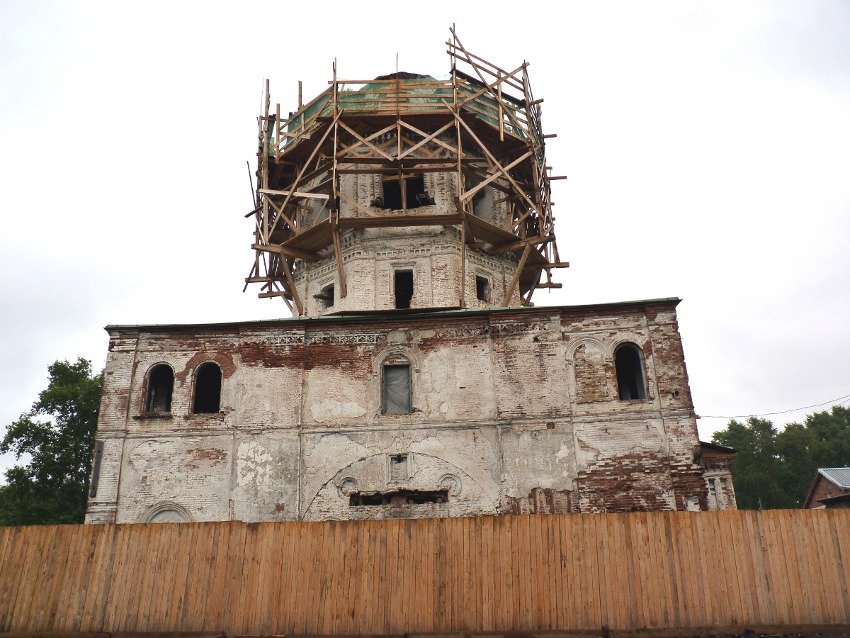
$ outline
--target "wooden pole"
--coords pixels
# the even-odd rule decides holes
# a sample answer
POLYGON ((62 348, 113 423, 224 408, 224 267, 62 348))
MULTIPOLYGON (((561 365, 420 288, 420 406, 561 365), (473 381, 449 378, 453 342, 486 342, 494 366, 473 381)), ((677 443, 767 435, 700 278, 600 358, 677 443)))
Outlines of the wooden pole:
POLYGON ((529 242, 524 249, 516 270, 506 290, 502 305, 503 306, 508 306, 510 299, 522 273, 532 247, 529 242))
POLYGON ((289 291, 291 294, 295 303, 299 316, 304 315, 304 309, 294 281, 294 278, 291 269, 291 260, 286 258, 283 262, 283 266, 284 274, 289 285, 289 291))
POLYGON ((466 305, 465 300, 466 278, 466 225, 465 220, 460 223, 461 249, 461 265, 460 288, 460 307, 465 309, 466 305))

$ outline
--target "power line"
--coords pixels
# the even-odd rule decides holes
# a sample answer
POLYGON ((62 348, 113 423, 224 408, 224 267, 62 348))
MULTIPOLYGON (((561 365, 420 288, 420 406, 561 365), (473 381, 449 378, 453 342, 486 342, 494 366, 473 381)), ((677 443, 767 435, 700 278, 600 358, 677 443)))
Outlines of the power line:
POLYGON ((731 419, 770 416, 779 415, 822 406, 832 403, 843 401, 845 399, 850 399, 850 394, 820 403, 781 411, 758 414, 750 414, 729 416, 711 415, 699 415, 703 418, 712 418, 731 419))

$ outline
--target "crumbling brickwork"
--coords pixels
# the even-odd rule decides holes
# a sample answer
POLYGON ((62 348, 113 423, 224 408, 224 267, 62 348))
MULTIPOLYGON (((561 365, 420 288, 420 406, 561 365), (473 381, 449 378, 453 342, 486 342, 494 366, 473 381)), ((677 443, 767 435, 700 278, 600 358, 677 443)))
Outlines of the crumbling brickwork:
POLYGON ((700 464, 704 468, 703 479, 705 483, 706 493, 706 509, 711 510, 721 510, 731 508, 736 508, 736 500, 732 477, 732 466, 736 453, 734 449, 712 443, 700 442, 699 455, 700 464))
POLYGON ((592 306, 380 314, 213 325, 112 327, 98 433, 104 449, 95 497, 90 500, 87 522, 170 520, 274 520, 449 516, 508 513, 546 513, 708 508, 706 485, 675 312, 676 299, 592 306), (612 353, 624 342, 639 346, 646 398, 620 401, 612 353), (385 362, 409 368, 411 411, 397 414, 381 413, 385 362), (192 414, 195 373, 204 362, 214 362, 222 372, 219 413, 192 414), (164 363, 175 372, 169 411, 153 414, 145 411, 149 370, 164 363))

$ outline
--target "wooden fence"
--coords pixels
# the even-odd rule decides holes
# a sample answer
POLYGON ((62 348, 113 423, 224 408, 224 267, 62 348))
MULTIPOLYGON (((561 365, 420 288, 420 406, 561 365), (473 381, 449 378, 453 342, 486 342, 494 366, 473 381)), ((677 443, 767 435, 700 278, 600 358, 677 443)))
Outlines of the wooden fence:
POLYGON ((678 512, 593 515, 545 515, 449 519, 245 524, 238 522, 213 523, 0 528, 0 634, 195 632, 232 635, 535 632, 648 635, 688 635, 713 630, 804 631, 827 627, 834 631, 850 630, 850 510, 689 513, 678 512))

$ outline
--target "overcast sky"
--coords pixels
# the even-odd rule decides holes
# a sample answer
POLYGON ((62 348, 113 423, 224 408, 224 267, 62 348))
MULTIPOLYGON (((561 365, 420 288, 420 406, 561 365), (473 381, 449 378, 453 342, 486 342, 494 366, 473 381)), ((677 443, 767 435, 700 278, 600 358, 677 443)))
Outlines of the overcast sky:
MULTIPOLYGON (((546 146, 550 165, 570 179, 553 183, 559 254, 573 266, 557 273, 564 290, 534 295, 537 305, 590 303, 676 296, 689 375, 702 438, 725 426, 727 416, 780 412, 850 394, 850 2, 756 2, 418 3, 214 3, 0 2, 0 430, 28 408, 46 383, 47 365, 59 358, 89 357, 99 369, 106 356, 105 324, 231 321, 289 316, 281 300, 261 300, 241 288, 252 261, 249 185, 245 160, 254 161, 262 79, 271 78, 272 100, 293 111, 301 79, 306 101, 326 87, 336 57, 340 79, 370 78, 399 69, 447 77, 449 66, 444 44, 453 22, 465 47, 507 69, 527 60, 535 96, 543 98, 543 129, 559 135, 546 146)), ((771 417, 777 425, 802 418, 810 409, 771 417)), ((14 460, 0 457, 0 472, 14 460)))

